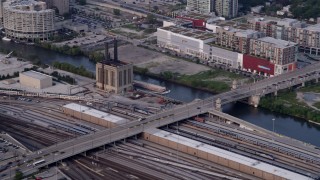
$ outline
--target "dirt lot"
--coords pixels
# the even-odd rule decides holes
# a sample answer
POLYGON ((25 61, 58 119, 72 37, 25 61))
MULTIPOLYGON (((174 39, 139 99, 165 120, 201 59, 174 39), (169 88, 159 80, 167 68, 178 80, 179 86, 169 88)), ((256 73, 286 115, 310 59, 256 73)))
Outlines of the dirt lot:
MULTIPOLYGON (((161 53, 156 52, 142 48, 131 45, 127 45, 119 47, 119 59, 126 62, 130 62, 139 67, 148 68, 150 72, 159 74, 158 73, 166 71, 176 72, 176 73, 192 75, 202 71, 205 71, 211 69, 207 67, 202 65, 189 62, 179 59, 168 56, 161 53)), ((111 54, 112 54, 113 50, 110 50, 111 54)))

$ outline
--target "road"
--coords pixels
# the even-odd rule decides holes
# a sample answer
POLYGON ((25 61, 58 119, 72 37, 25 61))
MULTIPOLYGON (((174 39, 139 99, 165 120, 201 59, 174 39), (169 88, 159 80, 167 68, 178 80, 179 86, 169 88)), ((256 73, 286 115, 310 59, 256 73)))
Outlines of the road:
MULTIPOLYGON (((42 150, 40 154, 36 153, 27 156, 28 159, 33 159, 37 160, 44 159, 45 163, 34 166, 27 166, 24 164, 18 168, 25 174, 28 174, 36 169, 44 166, 89 150, 95 148, 104 146, 106 144, 125 139, 127 137, 133 136, 143 132, 146 128, 156 128, 198 115, 199 114, 207 112, 213 108, 217 99, 221 99, 221 104, 225 104, 231 102, 239 100, 255 95, 262 95, 290 87, 308 81, 319 78, 320 63, 316 63, 311 66, 271 78, 262 80, 246 86, 224 93, 219 94, 203 100, 196 101, 150 116, 142 121, 135 121, 110 129, 97 132, 93 134, 86 135, 51 146, 42 150)), ((317 159, 320 155, 314 155, 317 159)), ((8 175, 4 177, 8 179, 8 175)))

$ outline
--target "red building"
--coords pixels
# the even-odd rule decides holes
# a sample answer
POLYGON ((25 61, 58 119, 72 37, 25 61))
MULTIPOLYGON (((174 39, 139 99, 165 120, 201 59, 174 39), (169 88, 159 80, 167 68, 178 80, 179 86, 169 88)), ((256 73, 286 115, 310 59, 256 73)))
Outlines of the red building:
POLYGON ((195 13, 189 13, 187 14, 183 14, 175 16, 175 18, 183 19, 192 21, 192 27, 195 28, 203 30, 207 29, 206 28, 206 24, 207 20, 208 20, 213 17, 210 17, 212 16, 206 15, 195 13))
POLYGON ((245 54, 243 56, 243 68, 247 70, 250 70, 251 72, 255 71, 256 73, 260 73, 259 72, 264 74, 265 73, 269 75, 274 75, 275 73, 275 65, 269 62, 268 60, 252 56, 245 54))

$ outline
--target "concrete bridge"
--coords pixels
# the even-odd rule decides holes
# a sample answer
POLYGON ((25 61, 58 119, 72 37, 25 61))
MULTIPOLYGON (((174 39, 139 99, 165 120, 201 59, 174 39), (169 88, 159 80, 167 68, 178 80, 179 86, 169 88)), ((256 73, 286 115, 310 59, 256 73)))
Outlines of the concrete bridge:
MULTIPOLYGON (((40 155, 36 152, 27 156, 22 162, 27 159, 29 160, 38 159, 44 159, 46 162, 35 166, 28 166, 24 164, 18 168, 25 174, 29 174, 33 172, 38 168, 51 164, 64 159, 87 151, 99 147, 104 148, 106 144, 109 144, 142 133, 145 129, 152 128, 156 128, 173 123, 201 114, 211 111, 216 113, 220 113, 221 118, 227 118, 230 116, 221 112, 221 105, 240 100, 245 98, 249 98, 249 103, 257 107, 261 96, 271 93, 277 94, 279 90, 288 88, 300 84, 304 86, 305 82, 313 80, 318 81, 320 74, 320 62, 295 71, 253 83, 244 87, 238 87, 234 86, 233 90, 213 96, 203 100, 199 100, 156 114, 152 115, 141 121, 136 121, 130 122, 124 125, 76 138, 42 149, 40 155)), ((319 154, 315 154, 316 158, 319 158, 319 154)))

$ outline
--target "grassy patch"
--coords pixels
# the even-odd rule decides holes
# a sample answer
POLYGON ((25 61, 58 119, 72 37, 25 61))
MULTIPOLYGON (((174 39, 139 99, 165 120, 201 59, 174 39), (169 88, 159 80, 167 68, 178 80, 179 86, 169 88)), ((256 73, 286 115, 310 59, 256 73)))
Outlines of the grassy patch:
POLYGON ((177 76, 177 81, 197 88, 201 88, 210 90, 216 92, 224 92, 230 90, 231 81, 230 83, 221 80, 217 80, 214 78, 221 78, 219 77, 227 78, 231 80, 238 79, 242 78, 242 77, 236 74, 222 70, 211 70, 198 73, 194 75, 182 75, 178 77, 177 76))
POLYGON ((315 83, 317 84, 312 84, 308 85, 305 87, 300 88, 299 91, 304 92, 309 92, 320 93, 320 83, 315 83))
POLYGON ((320 122, 320 112, 313 109, 308 106, 304 103, 298 101, 296 97, 296 92, 287 90, 278 93, 278 96, 272 96, 272 95, 261 98, 259 105, 260 106, 271 110, 277 112, 294 116, 317 122, 320 122))
POLYGON ((126 38, 135 39, 143 39, 147 37, 145 34, 140 35, 135 33, 121 31, 120 29, 114 29, 110 31, 113 33, 118 34, 128 37, 126 38))
POLYGON ((313 106, 319 109, 320 109, 320 102, 317 102, 313 104, 313 106))
POLYGON ((134 24, 127 24, 121 27, 133 30, 138 31, 138 32, 142 30, 139 28, 134 24))

